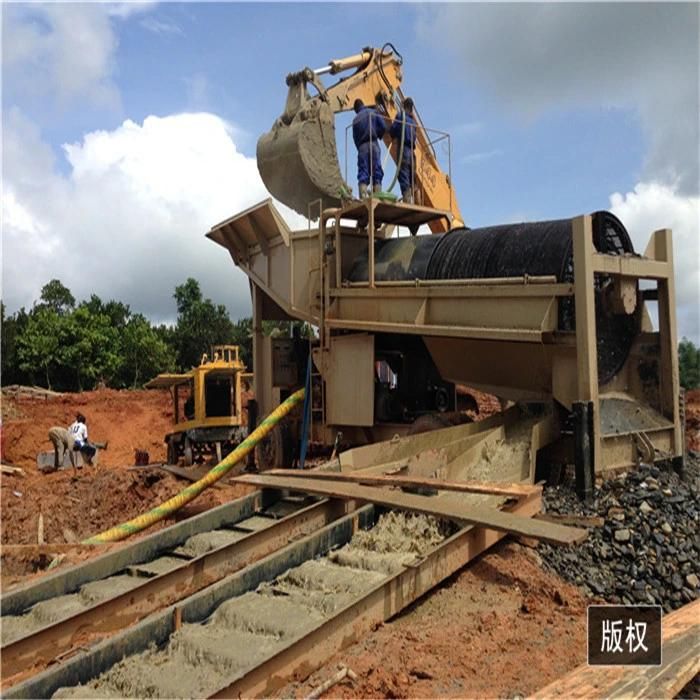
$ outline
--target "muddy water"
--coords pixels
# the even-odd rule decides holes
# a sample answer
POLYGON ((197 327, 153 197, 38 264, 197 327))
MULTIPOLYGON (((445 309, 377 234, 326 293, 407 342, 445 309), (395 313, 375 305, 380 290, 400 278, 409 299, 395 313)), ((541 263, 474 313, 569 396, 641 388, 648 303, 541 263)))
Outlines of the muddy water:
POLYGON ((474 479, 480 481, 518 482, 528 476, 530 468, 531 433, 534 420, 523 420, 506 429, 506 439, 484 443, 481 454, 477 462, 469 467, 463 474, 453 475, 454 479, 474 479))
POLYGON ((36 603, 27 613, 20 615, 7 615, 1 617, 1 637, 3 646, 46 626, 78 613, 99 602, 128 591, 142 583, 142 579, 125 574, 121 574, 101 580, 87 583, 77 593, 60 596, 36 603))
POLYGON ((126 658, 86 686, 60 689, 53 697, 199 697, 208 695, 243 675, 323 622, 327 618, 358 599, 409 564, 416 562, 449 534, 449 527, 428 516, 390 512, 382 516, 372 530, 358 532, 348 544, 322 558, 308 561, 286 572, 275 580, 261 585, 257 589, 226 601, 202 624, 186 624, 172 636, 164 649, 154 649, 126 658))

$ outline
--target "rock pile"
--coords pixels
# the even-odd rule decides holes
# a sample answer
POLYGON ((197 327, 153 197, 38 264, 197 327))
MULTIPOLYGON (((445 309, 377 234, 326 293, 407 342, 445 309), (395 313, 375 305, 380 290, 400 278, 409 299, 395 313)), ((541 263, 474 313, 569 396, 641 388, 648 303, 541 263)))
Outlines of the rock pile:
POLYGON ((700 459, 694 455, 687 460, 685 479, 680 479, 673 470, 651 465, 643 465, 637 470, 604 482, 595 492, 593 501, 589 504, 581 503, 570 488, 561 486, 544 490, 544 508, 549 513, 604 517, 604 526, 589 529, 589 538, 581 545, 565 548, 541 544, 538 549, 546 567, 555 571, 565 579, 580 586, 589 595, 616 604, 660 604, 668 612, 700 597, 700 459))

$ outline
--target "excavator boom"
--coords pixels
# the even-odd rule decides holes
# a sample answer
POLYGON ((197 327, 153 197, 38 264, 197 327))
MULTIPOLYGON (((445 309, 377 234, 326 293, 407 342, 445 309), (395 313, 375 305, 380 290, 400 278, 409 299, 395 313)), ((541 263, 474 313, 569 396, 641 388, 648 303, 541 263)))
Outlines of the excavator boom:
MULTIPOLYGON (((351 110, 355 100, 359 98, 367 105, 374 105, 390 124, 396 116, 402 95, 400 88, 402 77, 400 56, 394 51, 366 48, 361 53, 343 59, 330 61, 328 65, 315 71, 307 68, 287 76, 288 95, 284 113, 276 120, 270 132, 260 137, 257 146, 257 163, 263 182, 274 197, 310 219, 318 218, 321 208, 340 206, 341 201, 352 198, 352 188, 342 179, 336 146, 335 113, 351 110), (319 76, 326 73, 334 75, 355 68, 355 72, 327 88, 321 83, 319 76), (310 95, 309 85, 315 89, 316 95, 310 95)), ((414 168, 416 189, 420 192, 422 205, 449 211, 453 214, 453 225, 464 224, 448 175, 441 170, 427 132, 418 122, 414 168)), ((387 130, 384 140, 396 162, 399 155, 387 130)), ((431 225, 433 232, 444 232, 447 224, 440 219, 431 225)))

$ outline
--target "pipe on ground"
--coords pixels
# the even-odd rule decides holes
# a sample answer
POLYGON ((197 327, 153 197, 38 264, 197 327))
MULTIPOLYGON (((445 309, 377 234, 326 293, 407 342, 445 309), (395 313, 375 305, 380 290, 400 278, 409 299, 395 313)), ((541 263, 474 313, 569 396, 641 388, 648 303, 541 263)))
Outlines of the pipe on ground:
POLYGON ((145 529, 162 520, 193 500, 209 487, 221 479, 239 462, 248 455, 263 438, 296 406, 303 401, 306 389, 300 389, 289 397, 262 421, 258 427, 232 452, 198 481, 193 483, 165 502, 145 513, 84 540, 81 544, 96 544, 119 541, 145 529))

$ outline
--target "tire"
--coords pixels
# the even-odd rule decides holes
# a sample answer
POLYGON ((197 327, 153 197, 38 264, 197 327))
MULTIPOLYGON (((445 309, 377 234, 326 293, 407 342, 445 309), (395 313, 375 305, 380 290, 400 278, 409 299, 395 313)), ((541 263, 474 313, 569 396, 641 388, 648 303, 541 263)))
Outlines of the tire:
POLYGON ((194 462, 193 451, 192 444, 190 439, 186 437, 184 445, 184 466, 192 466, 194 462))
POLYGON ((473 422, 471 418, 463 414, 451 413, 447 414, 439 413, 434 413, 421 416, 412 424, 408 431, 407 435, 415 435, 435 430, 451 427, 462 424, 473 422))
POLYGON ((292 466, 294 457, 294 444, 288 424, 281 423, 277 425, 267 436, 256 445, 255 450, 255 458, 258 471, 265 471, 275 468, 289 468, 292 466))
POLYGON ((415 435, 420 434, 434 430, 450 427, 452 424, 446 416, 441 414, 434 413, 421 416, 415 420, 409 429, 407 435, 415 435))
POLYGON ((173 465, 177 465, 178 461, 178 446, 175 437, 168 438, 167 447, 167 454, 166 458, 168 464, 173 465))

